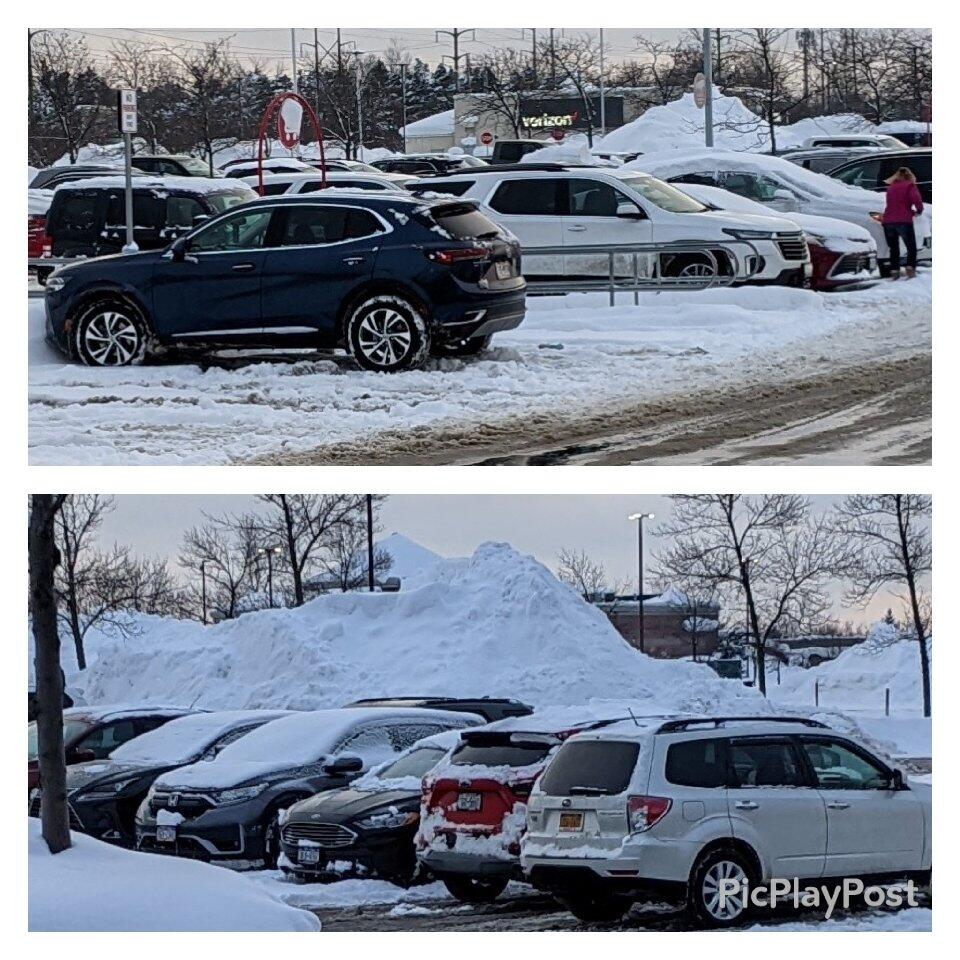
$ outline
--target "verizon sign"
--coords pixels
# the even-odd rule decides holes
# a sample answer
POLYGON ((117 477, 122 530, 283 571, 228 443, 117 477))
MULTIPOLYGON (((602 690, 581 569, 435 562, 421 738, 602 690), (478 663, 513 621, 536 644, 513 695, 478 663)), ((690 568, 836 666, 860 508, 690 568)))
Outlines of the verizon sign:
MULTIPOLYGON (((587 130, 590 125, 588 114, 582 99, 578 97, 545 98, 523 98, 521 102, 521 116, 523 126, 530 131, 577 130, 587 130)), ((624 113, 623 98, 615 96, 606 96, 605 101, 606 126, 611 129, 622 125, 624 113)), ((599 96, 591 96, 589 102, 594 127, 599 126, 600 108, 599 96)))

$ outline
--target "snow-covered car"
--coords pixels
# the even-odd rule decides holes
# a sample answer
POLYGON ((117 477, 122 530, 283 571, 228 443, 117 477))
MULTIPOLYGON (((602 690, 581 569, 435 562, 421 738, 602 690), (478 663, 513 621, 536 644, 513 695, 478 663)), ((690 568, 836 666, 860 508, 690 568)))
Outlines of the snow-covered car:
POLYGON ((526 804, 533 785, 560 744, 573 733, 610 723, 610 719, 589 718, 589 709, 549 708, 524 717, 511 717, 461 734, 460 743, 424 779, 420 823, 416 838, 418 860, 433 874, 439 877, 453 896, 467 903, 489 902, 497 898, 511 879, 521 879, 520 842, 526 828, 526 804))
MULTIPOLYGON (((795 222, 803 231, 811 256, 812 269, 811 287, 815 289, 833 289, 879 278, 876 243, 870 233, 864 228, 843 220, 793 212, 780 214, 780 217, 795 222)), ((717 187, 686 183, 682 187, 683 192, 715 209, 762 215, 768 211, 762 204, 717 187)))
MULTIPOLYGON (((280 173, 312 173, 316 172, 315 167, 308 163, 293 157, 263 158, 262 166, 263 172, 280 173)), ((244 178, 250 175, 256 175, 261 164, 257 158, 248 160, 237 160, 223 166, 221 172, 225 178, 244 178)))
POLYGON ((849 877, 928 880, 932 857, 930 786, 908 782, 903 773, 862 744, 811 719, 782 717, 641 717, 569 738, 558 750, 534 788, 528 803, 528 828, 521 845, 521 865, 533 885, 554 892, 580 920, 609 921, 621 917, 635 900, 683 901, 701 924, 723 928, 741 921, 748 913, 742 883, 755 887, 776 878, 816 881, 849 877), (721 890, 725 879, 742 886, 721 890))
MULTIPOLYGON (((284 715, 288 711, 242 710, 198 713, 170 720, 159 727, 127 741, 112 751, 107 758, 77 764, 67 769, 67 798, 72 829, 124 846, 132 846, 136 840, 135 817, 137 810, 157 776, 174 768, 199 761, 207 762, 229 744, 260 726, 284 715)), ((31 794, 29 809, 30 816, 39 816, 42 797, 42 785, 31 794)))
MULTIPOLYGON (((698 183, 721 188, 756 201, 776 212, 796 212, 845 220, 867 229, 876 242, 881 273, 885 273, 889 262, 889 253, 882 226, 873 217, 882 213, 884 204, 882 196, 868 190, 845 184, 826 175, 807 170, 781 157, 742 152, 698 148, 673 150, 647 154, 626 165, 625 169, 643 171, 680 186, 686 183, 698 183)), ((929 264, 932 257, 932 213, 929 207, 915 220, 919 262, 929 264)))
MULTIPOLYGON (((530 277, 592 277, 609 275, 608 254, 536 255, 525 248, 574 246, 579 247, 699 241, 722 244, 715 252, 722 273, 733 273, 741 281, 803 285, 810 273, 810 257, 801 232, 788 220, 712 210, 661 180, 629 168, 594 168, 530 163, 530 170, 479 169, 435 179, 423 179, 407 188, 416 194, 447 193, 477 201, 485 214, 511 231, 524 247, 524 274, 530 277)), ((664 276, 688 278, 711 276, 714 269, 710 256, 698 251, 660 255, 660 268, 664 276)), ((629 276, 633 273, 632 256, 618 255, 614 264, 618 275, 629 276)), ((653 254, 640 254, 639 269, 644 277, 653 274, 653 254)))
POLYGON ((883 149, 904 149, 907 145, 890 134, 865 134, 852 132, 844 134, 823 134, 808 138, 804 140, 802 146, 806 148, 825 147, 873 147, 883 149))
POLYGON ((277 720, 224 749, 210 762, 195 763, 158 778, 136 814, 137 847, 196 858, 241 862, 262 862, 273 868, 280 854, 280 815, 291 805, 324 790, 342 788, 371 767, 388 760, 421 739, 449 730, 478 725, 482 721, 475 715, 421 709, 345 708, 303 712, 277 720))
POLYGON ((460 740, 460 730, 451 730, 421 740, 397 756, 375 767, 346 787, 323 792, 293 805, 285 813, 280 832, 283 855, 278 863, 283 872, 302 880, 337 879, 350 875, 382 878, 406 885, 427 874, 418 869, 415 842, 420 816, 422 780, 460 740))
POLYGON ((264 175, 262 192, 259 186, 259 179, 257 175, 242 177, 243 181, 262 196, 272 196, 284 194, 298 194, 315 192, 324 188, 324 179, 327 188, 378 191, 403 190, 406 184, 414 181, 415 177, 379 172, 367 173, 336 170, 328 170, 323 178, 320 172, 315 170, 311 173, 273 173, 264 175))

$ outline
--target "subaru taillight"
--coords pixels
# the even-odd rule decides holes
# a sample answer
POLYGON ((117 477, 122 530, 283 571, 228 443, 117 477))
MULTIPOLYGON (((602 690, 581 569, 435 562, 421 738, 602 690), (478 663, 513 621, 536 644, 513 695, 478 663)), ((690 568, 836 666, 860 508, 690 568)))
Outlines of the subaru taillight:
POLYGON ((652 796, 628 796, 627 811, 629 824, 631 833, 639 833, 648 830, 663 818, 672 805, 672 799, 652 796))
POLYGON ((477 247, 464 247, 426 251, 426 257, 432 261, 446 265, 451 265, 458 262, 482 260, 487 258, 488 253, 486 249, 477 247))

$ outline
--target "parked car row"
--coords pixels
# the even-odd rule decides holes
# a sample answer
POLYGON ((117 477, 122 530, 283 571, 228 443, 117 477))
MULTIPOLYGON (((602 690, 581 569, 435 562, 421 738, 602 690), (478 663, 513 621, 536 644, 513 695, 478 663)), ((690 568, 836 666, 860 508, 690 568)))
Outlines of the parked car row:
MULTIPOLYGON (((777 878, 817 881, 854 876, 871 880, 930 879, 932 845, 930 792, 858 742, 813 720, 778 716, 746 717, 579 716, 573 707, 535 712, 515 700, 396 698, 315 711, 232 711, 181 715, 113 750, 106 760, 81 762, 68 769, 71 826, 102 839, 155 852, 208 860, 276 866, 296 881, 330 881, 348 876, 377 877, 405 885, 439 877, 456 898, 469 903, 493 901, 512 879, 549 891, 583 921, 616 921, 636 900, 679 901, 705 926, 730 926, 745 917, 744 900, 718 897, 719 880, 734 878, 754 885, 777 878)), ((30 813, 38 816, 42 793, 31 792, 30 813)))

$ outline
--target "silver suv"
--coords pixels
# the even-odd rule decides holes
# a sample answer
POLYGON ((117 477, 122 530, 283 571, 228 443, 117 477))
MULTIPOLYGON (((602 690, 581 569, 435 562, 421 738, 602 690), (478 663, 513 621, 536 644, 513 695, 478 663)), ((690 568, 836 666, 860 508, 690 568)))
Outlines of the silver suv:
POLYGON ((780 879, 928 877, 931 865, 931 803, 929 786, 906 783, 902 773, 852 739, 810 719, 778 717, 643 718, 572 737, 556 753, 532 792, 528 808, 528 829, 521 846, 521 866, 533 885, 553 891, 580 920, 611 921, 620 918, 635 900, 684 900, 699 921, 709 926, 736 924, 746 911, 744 902, 719 895, 721 881, 732 878, 754 884, 780 879))

